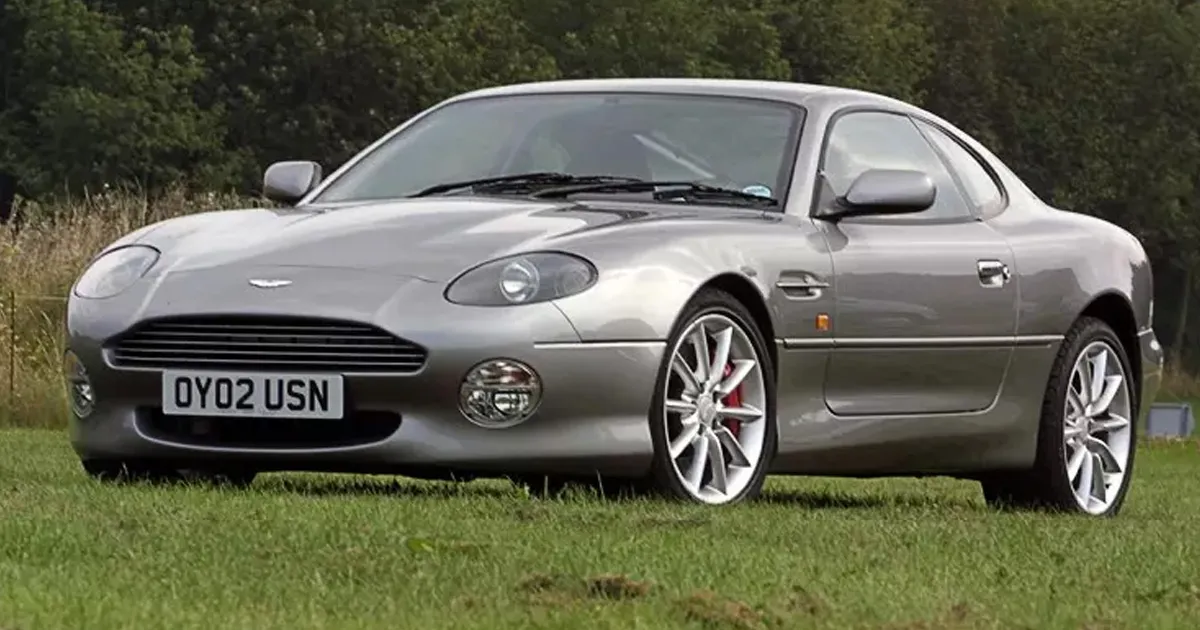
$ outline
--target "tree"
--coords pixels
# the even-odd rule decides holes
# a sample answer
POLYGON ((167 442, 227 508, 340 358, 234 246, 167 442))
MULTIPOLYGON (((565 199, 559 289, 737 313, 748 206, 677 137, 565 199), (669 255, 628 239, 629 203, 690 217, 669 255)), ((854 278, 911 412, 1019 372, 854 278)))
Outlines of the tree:
POLYGON ((239 176, 234 180, 246 191, 258 190, 262 169, 270 162, 287 159, 313 159, 332 169, 388 130, 434 102, 458 91, 489 84, 557 76, 553 58, 529 41, 524 27, 505 0, 447 1, 407 0, 260 0, 245 3, 222 0, 110 0, 103 4, 129 22, 148 29, 195 28, 198 56, 212 72, 196 86, 195 100, 203 109, 221 110, 228 158, 239 176))
POLYGON ((196 106, 190 90, 203 75, 203 68, 193 53, 190 30, 185 27, 161 30, 137 29, 127 32, 118 18, 90 9, 80 0, 9 0, 4 9, 4 97, 0 114, 0 171, 11 175, 22 189, 33 195, 70 193, 120 183, 136 183, 151 190, 180 181, 207 183, 221 176, 219 117, 196 106))
POLYGON ((921 85, 931 72, 934 51, 927 12, 907 0, 793 0, 776 2, 773 21, 783 35, 782 50, 793 71, 792 80, 870 90, 920 104, 924 99, 921 85))
POLYGON ((568 78, 633 77, 694 77, 698 76, 767 79, 786 79, 790 70, 780 54, 780 32, 769 18, 772 3, 755 0, 713 0, 700 7, 689 0, 597 0, 589 3, 572 0, 511 0, 528 23, 535 42, 553 55, 562 74, 568 78))

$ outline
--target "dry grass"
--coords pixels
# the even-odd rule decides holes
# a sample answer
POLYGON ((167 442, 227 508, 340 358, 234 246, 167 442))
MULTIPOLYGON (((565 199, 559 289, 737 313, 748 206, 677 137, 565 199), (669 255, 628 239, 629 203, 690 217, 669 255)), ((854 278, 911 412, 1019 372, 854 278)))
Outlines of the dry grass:
MULTIPOLYGON (((0 426, 59 428, 65 424, 65 400, 60 378, 60 360, 64 347, 64 323, 65 299, 75 278, 98 251, 119 237, 139 227, 171 217, 203 211, 243 207, 262 203, 251 199, 214 195, 187 197, 177 192, 151 203, 140 195, 111 192, 52 207, 26 203, 18 210, 25 218, 19 229, 0 227, 0 426)), ((1164 383, 1163 398, 1169 400, 1200 400, 1200 379, 1176 370, 1170 370, 1164 383)))
POLYGON ((94 255, 111 242, 134 229, 168 218, 201 211, 246 206, 254 201, 226 196, 210 195, 189 198, 176 192, 150 204, 143 195, 107 193, 49 207, 24 201, 17 210, 24 219, 18 227, 0 228, 0 427, 13 426, 56 428, 64 426, 65 399, 59 376, 65 337, 64 319, 66 298, 74 281, 94 255))
POLYGON ((1188 373, 1182 370, 1169 367, 1165 372, 1161 392, 1159 399, 1166 401, 1200 401, 1200 377, 1188 373))

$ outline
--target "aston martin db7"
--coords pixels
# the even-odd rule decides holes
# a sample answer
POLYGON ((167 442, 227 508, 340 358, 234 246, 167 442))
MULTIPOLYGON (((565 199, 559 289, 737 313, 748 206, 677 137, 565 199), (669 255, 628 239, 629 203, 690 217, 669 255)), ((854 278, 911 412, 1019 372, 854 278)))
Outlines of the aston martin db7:
POLYGON ((978 481, 993 506, 1042 507, 1104 517, 1120 510, 1132 475, 1137 429, 1159 385, 1163 355, 1152 328, 1152 270, 1137 237, 1097 217, 1050 207, 981 142, 929 111, 881 95, 835 87, 741 80, 617 79, 545 82, 483 89, 450 98, 403 122, 326 176, 316 161, 282 161, 265 170, 261 205, 172 218, 135 230, 100 252, 74 284, 68 310, 67 380, 72 443, 87 473, 100 478, 194 478, 247 483, 264 471, 326 471, 462 479, 502 476, 537 489, 591 482, 706 504, 726 504, 758 496, 767 475, 948 476, 978 481))

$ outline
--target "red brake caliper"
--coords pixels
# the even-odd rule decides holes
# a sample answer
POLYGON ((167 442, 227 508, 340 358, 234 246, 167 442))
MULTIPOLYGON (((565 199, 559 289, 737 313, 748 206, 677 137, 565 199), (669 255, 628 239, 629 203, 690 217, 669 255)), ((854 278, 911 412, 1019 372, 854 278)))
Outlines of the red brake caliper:
MULTIPOLYGON (((722 399, 722 403, 728 407, 740 407, 742 403, 742 386, 740 383, 731 393, 722 399)), ((740 421, 733 419, 727 419, 725 423, 727 427, 734 437, 738 437, 740 429, 740 421)), ((733 372, 733 365, 730 363, 725 366, 723 376, 727 377, 733 372)))

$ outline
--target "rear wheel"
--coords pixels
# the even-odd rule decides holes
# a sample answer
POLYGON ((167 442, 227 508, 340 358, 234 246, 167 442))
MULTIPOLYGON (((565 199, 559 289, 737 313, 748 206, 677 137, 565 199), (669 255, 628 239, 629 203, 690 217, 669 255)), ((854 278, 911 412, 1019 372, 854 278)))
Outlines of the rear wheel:
POLYGON ((655 489, 669 497, 706 504, 729 504, 759 495, 776 448, 774 372, 762 334, 744 305, 728 294, 717 290, 703 290, 686 307, 669 340, 658 378, 650 418, 654 452, 652 479, 655 489))
POLYGON ((250 485, 257 476, 255 471, 245 470, 180 469, 152 462, 129 460, 85 459, 80 462, 86 473, 97 480, 109 482, 141 482, 161 484, 174 483, 197 483, 222 486, 245 487, 250 485))
POLYGON ((1136 404, 1129 360, 1119 339, 1108 325, 1094 318, 1082 318, 1069 331, 1052 368, 1042 408, 1035 465, 1031 470, 993 475, 981 481, 987 503, 999 507, 1043 508, 1101 516, 1115 516, 1123 505, 1130 483, 1136 447, 1136 404))

